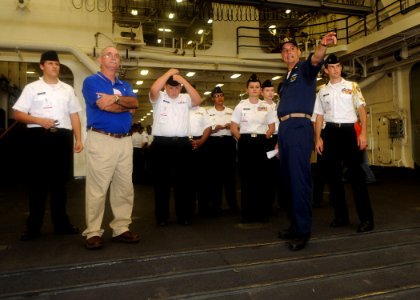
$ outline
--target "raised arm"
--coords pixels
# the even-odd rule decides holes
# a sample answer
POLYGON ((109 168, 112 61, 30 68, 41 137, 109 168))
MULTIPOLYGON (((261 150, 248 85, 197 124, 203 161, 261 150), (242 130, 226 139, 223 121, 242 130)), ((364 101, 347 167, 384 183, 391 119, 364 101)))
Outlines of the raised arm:
POLYGON ((175 74, 174 76, 173 74, 173 79, 177 81, 182 84, 185 88, 187 92, 190 96, 191 98, 192 106, 199 106, 202 101, 202 99, 200 95, 192 85, 185 79, 180 75, 179 74, 175 74))
POLYGON ((154 102, 154 101, 158 100, 160 91, 163 89, 168 79, 172 76, 179 73, 179 69, 170 69, 160 77, 154 82, 150 88, 149 94, 150 100, 154 102))
POLYGON ((335 44, 337 43, 336 33, 334 32, 329 32, 322 38, 320 43, 317 46, 314 53, 311 58, 312 65, 316 66, 317 65, 322 61, 326 53, 326 52, 328 45, 335 44))

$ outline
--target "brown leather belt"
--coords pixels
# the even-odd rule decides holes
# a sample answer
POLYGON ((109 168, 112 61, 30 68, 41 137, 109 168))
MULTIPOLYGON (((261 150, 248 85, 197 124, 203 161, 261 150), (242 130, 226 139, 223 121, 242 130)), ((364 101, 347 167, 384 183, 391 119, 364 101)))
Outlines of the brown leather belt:
POLYGON ((131 135, 131 133, 120 134, 118 133, 111 133, 107 132, 91 127, 89 127, 88 130, 103 134, 112 137, 117 138, 121 138, 126 137, 131 135))
POLYGON ((292 113, 285 115, 281 117, 280 118, 280 122, 283 122, 289 119, 290 118, 304 118, 311 119, 311 115, 303 113, 292 113))

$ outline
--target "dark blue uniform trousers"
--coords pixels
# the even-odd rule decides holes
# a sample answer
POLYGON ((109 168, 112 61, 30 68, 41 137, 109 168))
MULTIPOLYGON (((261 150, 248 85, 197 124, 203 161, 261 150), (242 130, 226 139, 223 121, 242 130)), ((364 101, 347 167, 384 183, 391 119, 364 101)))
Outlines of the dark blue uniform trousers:
POLYGON ((312 218, 312 208, 311 204, 312 192, 312 183, 310 157, 313 148, 314 134, 313 126, 310 120, 305 118, 292 118, 280 123, 278 135, 279 139, 279 151, 281 182, 281 189, 284 194, 284 201, 289 218, 291 223, 290 230, 292 234, 298 237, 309 237, 311 232, 312 218))

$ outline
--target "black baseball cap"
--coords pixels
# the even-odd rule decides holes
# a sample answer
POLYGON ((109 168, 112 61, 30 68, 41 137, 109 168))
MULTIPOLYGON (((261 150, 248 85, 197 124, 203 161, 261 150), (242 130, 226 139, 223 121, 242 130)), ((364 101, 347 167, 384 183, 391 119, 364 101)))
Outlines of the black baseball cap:
POLYGON ((181 84, 177 81, 173 79, 173 76, 170 76, 166 82, 166 84, 176 87, 177 86, 181 84))
POLYGON ((223 94, 223 93, 222 89, 218 86, 217 86, 212 90, 211 94, 212 98, 215 94, 223 94))
POLYGON ((333 53, 331 54, 326 58, 324 64, 326 68, 329 64, 336 64, 340 63, 340 61, 338 57, 334 54, 333 53))
POLYGON ((57 52, 52 50, 50 50, 43 53, 42 53, 40 61, 40 64, 42 64, 46 61, 55 61, 59 62, 59 60, 57 52))
POLYGON ((272 87, 273 87, 273 85, 271 81, 267 79, 268 80, 265 80, 262 84, 261 88, 272 87))
POLYGON ((299 48, 299 46, 296 40, 292 39, 286 39, 281 43, 280 48, 281 52, 282 50, 284 45, 289 43, 294 45, 295 47, 299 48))

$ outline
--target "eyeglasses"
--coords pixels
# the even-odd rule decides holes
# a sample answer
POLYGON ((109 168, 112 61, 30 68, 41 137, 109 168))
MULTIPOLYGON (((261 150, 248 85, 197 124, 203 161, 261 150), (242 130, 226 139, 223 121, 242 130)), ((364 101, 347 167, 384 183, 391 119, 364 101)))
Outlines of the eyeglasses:
POLYGON ((216 98, 224 97, 224 94, 214 94, 213 97, 216 98))
POLYGON ((103 54, 103 58, 104 57, 108 59, 112 59, 111 58, 118 60, 121 58, 119 54, 117 53, 118 54, 114 54, 110 52, 108 53, 103 54))

